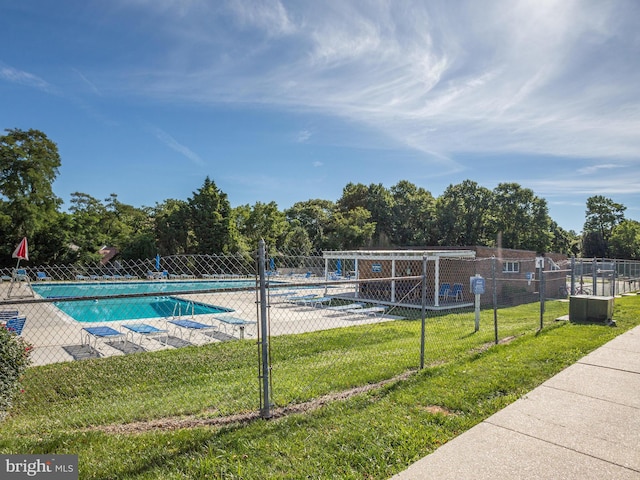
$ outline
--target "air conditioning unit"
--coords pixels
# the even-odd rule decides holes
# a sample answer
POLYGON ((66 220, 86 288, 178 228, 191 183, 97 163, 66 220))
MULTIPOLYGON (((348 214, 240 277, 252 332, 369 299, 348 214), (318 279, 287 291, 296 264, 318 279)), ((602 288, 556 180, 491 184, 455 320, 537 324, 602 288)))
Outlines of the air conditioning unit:
POLYGON ((612 321, 614 306, 614 297, 610 296, 601 296, 575 295, 570 297, 569 319, 573 322, 594 322, 609 323, 612 321))

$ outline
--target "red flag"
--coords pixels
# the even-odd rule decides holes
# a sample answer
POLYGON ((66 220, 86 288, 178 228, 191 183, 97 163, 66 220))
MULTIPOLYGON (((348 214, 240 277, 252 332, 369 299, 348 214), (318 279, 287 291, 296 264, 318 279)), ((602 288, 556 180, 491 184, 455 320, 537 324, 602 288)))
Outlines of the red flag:
POLYGON ((23 259, 24 260, 28 260, 28 248, 27 239, 28 238, 24 237, 23 238, 20 242, 15 250, 12 255, 13 258, 23 259))

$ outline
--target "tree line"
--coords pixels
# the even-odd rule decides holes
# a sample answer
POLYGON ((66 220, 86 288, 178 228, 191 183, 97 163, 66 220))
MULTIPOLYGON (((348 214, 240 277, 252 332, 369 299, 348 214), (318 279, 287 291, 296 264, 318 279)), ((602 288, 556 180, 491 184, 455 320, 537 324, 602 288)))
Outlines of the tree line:
POLYGON ((226 194, 208 176, 188 200, 168 199, 151 207, 136 207, 119 202, 117 193, 102 201, 82 192, 72 193, 68 212, 61 210, 62 202, 51 189, 61 164, 56 144, 40 131, 9 129, 0 139, 0 257, 4 266, 12 265, 11 252, 21 237, 28 236, 30 243, 30 260, 36 265, 94 262, 99 259, 99 249, 104 245, 117 248, 123 259, 151 258, 156 255, 241 253, 255 250, 258 240, 263 237, 272 250, 305 254, 325 250, 376 248, 479 245, 562 253, 578 256, 640 259, 640 222, 624 218, 626 207, 602 196, 592 196, 587 201, 583 234, 565 230, 549 217, 547 201, 516 183, 500 183, 493 191, 469 180, 450 186, 438 197, 405 179, 387 189, 381 184, 348 183, 338 200, 314 199, 298 202, 282 212, 274 202, 232 207, 226 194))

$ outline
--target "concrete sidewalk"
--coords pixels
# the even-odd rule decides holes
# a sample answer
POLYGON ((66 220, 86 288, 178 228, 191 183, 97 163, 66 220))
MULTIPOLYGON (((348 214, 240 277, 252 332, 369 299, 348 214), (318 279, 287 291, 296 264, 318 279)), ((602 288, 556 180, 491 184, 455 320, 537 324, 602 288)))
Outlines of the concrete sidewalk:
POLYGON ((550 479, 577 480, 640 479, 640 325, 616 338, 558 374, 525 396, 417 462, 406 470, 394 476, 391 480, 444 479, 550 479))

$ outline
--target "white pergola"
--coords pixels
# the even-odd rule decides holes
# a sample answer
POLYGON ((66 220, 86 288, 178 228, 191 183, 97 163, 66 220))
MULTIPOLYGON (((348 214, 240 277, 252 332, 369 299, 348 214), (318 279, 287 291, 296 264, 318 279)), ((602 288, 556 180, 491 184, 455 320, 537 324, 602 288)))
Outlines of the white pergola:
MULTIPOLYGON (((329 261, 334 260, 354 260, 356 278, 359 278, 358 269, 358 264, 359 260, 381 261, 391 261, 391 277, 396 278, 396 261, 431 261, 435 262, 435 267, 434 298, 435 306, 439 306, 439 295, 440 283, 439 279, 440 259, 444 258, 453 259, 475 258, 476 254, 475 250, 359 250, 355 251, 326 251, 322 253, 325 260, 325 278, 329 278, 329 261)), ((395 303, 395 281, 391 281, 391 301, 395 303)))

